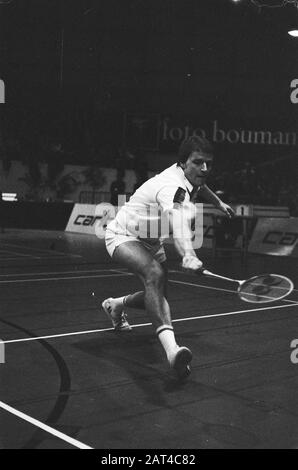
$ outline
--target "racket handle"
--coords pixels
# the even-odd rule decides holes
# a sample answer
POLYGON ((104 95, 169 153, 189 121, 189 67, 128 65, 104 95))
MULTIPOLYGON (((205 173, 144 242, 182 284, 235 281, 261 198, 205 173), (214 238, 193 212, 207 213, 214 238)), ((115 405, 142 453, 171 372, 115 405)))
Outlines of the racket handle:
POLYGON ((203 267, 199 268, 201 269, 196 270, 196 274, 199 276, 204 275, 211 276, 214 274, 212 273, 203 267))
POLYGON ((202 268, 198 269, 196 272, 197 275, 203 275, 214 278, 224 280, 234 282, 238 282, 236 283, 243 282, 241 281, 223 276, 213 273, 206 269, 202 268))

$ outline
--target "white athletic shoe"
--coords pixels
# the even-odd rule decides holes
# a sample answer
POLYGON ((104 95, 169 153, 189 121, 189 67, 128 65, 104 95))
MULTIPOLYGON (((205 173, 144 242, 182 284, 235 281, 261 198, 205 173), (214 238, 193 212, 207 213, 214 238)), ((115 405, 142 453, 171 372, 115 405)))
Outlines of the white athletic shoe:
POLYGON ((175 371, 176 374, 179 379, 185 379, 190 375, 191 371, 190 367, 190 363, 192 359, 192 353, 188 348, 184 347, 179 347, 178 346, 177 351, 171 359, 170 361, 170 365, 171 369, 175 371))
POLYGON ((115 331, 119 332, 126 331, 131 331, 132 329, 127 320, 127 318, 123 310, 123 306, 121 306, 117 305, 117 304, 113 298, 108 298, 102 302, 102 307, 105 312, 110 319, 112 323, 115 330, 115 331))

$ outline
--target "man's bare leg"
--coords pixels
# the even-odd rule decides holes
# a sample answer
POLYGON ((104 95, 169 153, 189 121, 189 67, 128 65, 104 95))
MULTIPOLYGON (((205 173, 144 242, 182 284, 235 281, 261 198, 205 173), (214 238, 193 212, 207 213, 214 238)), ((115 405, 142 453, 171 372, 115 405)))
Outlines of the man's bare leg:
POLYGON ((128 296, 125 302, 127 306, 136 308, 137 307, 145 308, 155 328, 165 324, 171 325, 171 318, 169 306, 164 296, 164 292, 167 280, 166 275, 166 270, 153 257, 151 253, 138 242, 130 241, 117 246, 113 256, 113 260, 127 268, 137 276, 142 282, 144 286, 144 290, 128 296))
MULTIPOLYGON (((118 304, 121 309, 126 306, 130 308, 146 309, 145 308, 144 291, 139 291, 134 293, 114 299, 118 304)), ((164 291, 163 291, 165 299, 167 299, 167 289, 168 271, 167 267, 166 262, 160 263, 160 264, 163 270, 165 278, 164 287, 164 291)))
POLYGON ((129 241, 118 246, 113 255, 113 260, 125 267, 138 276, 143 283, 144 287, 144 291, 138 292, 128 297, 128 306, 135 307, 145 307, 167 356, 170 365, 175 369, 179 376, 187 376, 189 372, 188 365, 192 357, 191 352, 186 348, 181 348, 177 345, 172 325, 171 318, 170 308, 165 296, 167 280, 166 271, 153 257, 140 242, 129 241))

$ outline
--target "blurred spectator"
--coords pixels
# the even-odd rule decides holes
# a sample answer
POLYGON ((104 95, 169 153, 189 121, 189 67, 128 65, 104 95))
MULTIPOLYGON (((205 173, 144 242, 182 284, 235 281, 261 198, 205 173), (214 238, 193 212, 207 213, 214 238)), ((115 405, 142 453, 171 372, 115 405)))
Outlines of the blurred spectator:
POLYGON ((110 190, 111 195, 111 199, 110 201, 112 205, 117 206, 118 206, 118 196, 124 194, 125 194, 126 185, 123 179, 124 175, 124 171, 122 170, 117 170, 117 179, 111 183, 110 190))
POLYGON ((64 153, 61 142, 55 142, 50 145, 50 149, 48 153, 47 159, 48 165, 48 177, 50 185, 53 185, 58 175, 63 171, 64 167, 64 153))
POLYGON ((148 174, 146 170, 136 172, 136 176, 137 180, 135 186, 134 184, 133 192, 135 192, 142 184, 148 180, 148 174))
POLYGON ((295 155, 287 158, 263 163, 254 166, 248 161, 244 162, 242 167, 230 172, 223 172, 214 176, 214 180, 217 187, 221 189, 225 193, 227 202, 262 205, 277 205, 289 207, 290 213, 293 216, 298 214, 298 184, 297 165, 295 155))

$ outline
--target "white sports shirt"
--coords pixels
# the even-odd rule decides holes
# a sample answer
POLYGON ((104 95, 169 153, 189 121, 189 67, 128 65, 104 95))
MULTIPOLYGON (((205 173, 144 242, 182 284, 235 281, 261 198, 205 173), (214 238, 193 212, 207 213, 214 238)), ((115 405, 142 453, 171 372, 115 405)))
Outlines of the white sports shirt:
POLYGON ((161 240, 169 237, 167 218, 163 216, 165 211, 173 208, 175 203, 185 207, 194 206, 190 199, 190 195, 193 189, 192 185, 185 176, 182 168, 178 165, 174 164, 159 174, 151 178, 138 188, 128 201, 118 212, 114 220, 109 223, 107 228, 117 234, 131 236, 144 239, 148 242, 154 243, 157 239, 161 240))

